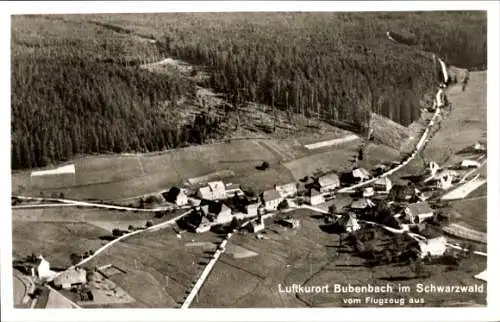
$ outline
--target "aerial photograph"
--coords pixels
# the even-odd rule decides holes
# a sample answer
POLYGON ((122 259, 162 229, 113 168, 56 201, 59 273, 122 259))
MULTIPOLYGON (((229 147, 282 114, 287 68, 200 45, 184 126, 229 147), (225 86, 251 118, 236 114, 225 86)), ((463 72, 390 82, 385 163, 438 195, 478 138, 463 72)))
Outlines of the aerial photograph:
POLYGON ((213 12, 52 14, 10 15, 12 280, 15 309, 202 308, 487 307, 487 11, 296 12, 213 12))

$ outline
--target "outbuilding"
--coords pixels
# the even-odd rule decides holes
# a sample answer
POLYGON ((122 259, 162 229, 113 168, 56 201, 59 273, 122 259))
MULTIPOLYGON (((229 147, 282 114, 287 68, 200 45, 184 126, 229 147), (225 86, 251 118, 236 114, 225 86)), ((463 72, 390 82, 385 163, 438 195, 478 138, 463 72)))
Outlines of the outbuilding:
POLYGON ((323 194, 318 191, 317 189, 313 188, 309 191, 307 198, 309 203, 312 206, 324 203, 325 201, 323 194))
POLYGON ((318 187, 320 192, 324 192, 336 189, 340 186, 340 179, 337 173, 331 173, 322 176, 318 178, 318 187))
POLYGON ((278 206, 283 200, 282 196, 279 193, 276 189, 271 189, 264 191, 262 195, 262 199, 264 203, 264 206, 267 211, 272 211, 277 210, 278 206))
POLYGON ((429 205, 427 202, 423 201, 423 202, 414 203, 410 204, 405 207, 404 211, 407 217, 411 223, 419 223, 429 218, 433 217, 434 213, 434 211, 429 205))
POLYGON ((79 268, 73 268, 62 272, 54 278, 53 282, 56 287, 60 287, 64 289, 69 289, 75 285, 87 284, 87 274, 86 270, 79 268))
POLYGON ((444 255, 444 254, 446 250, 446 238, 442 236, 438 237, 425 240, 422 240, 418 242, 419 248, 419 254, 421 258, 430 257, 435 257, 444 255))

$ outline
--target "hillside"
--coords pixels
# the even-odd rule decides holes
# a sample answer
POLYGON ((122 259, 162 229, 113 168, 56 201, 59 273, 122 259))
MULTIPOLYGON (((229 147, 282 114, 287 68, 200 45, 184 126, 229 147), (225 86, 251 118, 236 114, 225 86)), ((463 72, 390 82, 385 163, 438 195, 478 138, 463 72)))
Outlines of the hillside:
POLYGON ((409 13, 402 14, 342 13, 308 13, 156 14, 12 16, 12 165, 13 169, 39 167, 84 154, 156 151, 219 140, 239 128, 242 118, 237 111, 250 105, 249 115, 253 115, 251 106, 264 106, 262 117, 245 124, 250 126, 240 134, 244 136, 253 130, 266 136, 272 136, 284 126, 286 135, 307 134, 311 119, 363 129, 372 111, 407 126, 419 117, 421 98, 433 88, 436 80, 431 61, 418 50, 434 51, 457 66, 471 61, 466 67, 486 66, 485 13, 470 13, 409 13), (166 57, 180 58, 207 71, 209 77, 199 80, 179 72, 153 73, 138 67, 144 63, 161 60, 166 57), (205 107, 196 100, 196 83, 224 95, 228 104, 217 112, 189 113, 205 107), (418 40, 416 48, 395 44, 386 39, 385 30, 403 30, 416 35, 418 40), (300 117, 305 125, 297 129, 286 129, 286 123, 300 117), (441 19, 442 14, 454 19, 441 19))

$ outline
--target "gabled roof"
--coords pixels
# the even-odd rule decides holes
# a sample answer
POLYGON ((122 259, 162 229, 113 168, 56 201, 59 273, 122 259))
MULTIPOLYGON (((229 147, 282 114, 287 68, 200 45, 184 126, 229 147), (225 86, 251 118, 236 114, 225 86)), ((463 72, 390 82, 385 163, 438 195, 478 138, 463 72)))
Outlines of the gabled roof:
POLYGON ((407 206, 407 210, 408 208, 414 216, 415 215, 433 212, 434 211, 429 205, 427 202, 419 202, 417 203, 410 204, 407 206))
POLYGON ((325 186, 338 185, 340 184, 340 180, 338 174, 334 173, 330 173, 322 176, 318 178, 318 182, 320 186, 324 187, 325 186))
POLYGON ((65 271, 55 277, 53 282, 57 285, 68 284, 86 283, 87 279, 86 278, 87 272, 83 269, 78 268, 74 268, 65 271))
POLYGON ((280 199, 282 198, 278 191, 275 189, 270 189, 263 192, 263 199, 264 201, 268 201, 280 199))
POLYGON ((220 192, 225 191, 225 186, 223 182, 221 181, 214 181, 212 182, 208 182, 207 184, 211 191, 218 191, 220 192))
POLYGON ((383 185, 383 186, 391 184, 391 180, 387 177, 381 177, 379 178, 374 181, 374 185, 383 185))
POLYGON ((352 171, 352 175, 356 178, 365 178, 370 177, 370 172, 367 170, 363 168, 357 168, 352 171))

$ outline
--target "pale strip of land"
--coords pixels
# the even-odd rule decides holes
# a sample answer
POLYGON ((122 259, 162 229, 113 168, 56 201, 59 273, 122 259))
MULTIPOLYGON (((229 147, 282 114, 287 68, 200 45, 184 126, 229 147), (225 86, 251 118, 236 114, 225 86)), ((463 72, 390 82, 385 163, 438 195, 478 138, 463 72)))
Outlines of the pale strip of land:
POLYGON ((74 164, 64 166, 53 169, 47 170, 33 171, 31 174, 32 177, 39 176, 51 175, 66 174, 75 174, 75 168, 74 164))
POLYGON ((351 134, 353 135, 349 135, 342 138, 325 141, 318 142, 312 144, 304 145, 304 147, 310 150, 325 147, 336 145, 356 140, 360 139, 359 138, 358 136, 351 134))

